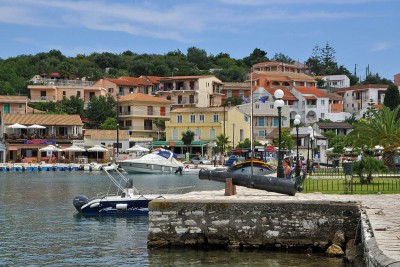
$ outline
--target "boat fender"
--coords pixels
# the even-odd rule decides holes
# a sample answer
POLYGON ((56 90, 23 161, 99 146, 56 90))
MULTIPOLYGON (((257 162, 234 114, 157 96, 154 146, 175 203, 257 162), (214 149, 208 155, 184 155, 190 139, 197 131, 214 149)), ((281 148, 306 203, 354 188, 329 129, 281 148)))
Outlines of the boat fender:
POLYGON ((116 204, 116 209, 122 210, 126 210, 128 205, 129 204, 123 203, 119 203, 121 204, 116 204))

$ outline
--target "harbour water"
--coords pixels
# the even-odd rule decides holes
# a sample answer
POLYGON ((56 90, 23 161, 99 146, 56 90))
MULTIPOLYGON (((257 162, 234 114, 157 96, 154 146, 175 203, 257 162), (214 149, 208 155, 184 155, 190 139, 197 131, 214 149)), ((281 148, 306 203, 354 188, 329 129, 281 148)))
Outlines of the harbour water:
MULTIPOLYGON (((92 197, 99 193, 106 193, 110 187, 110 181, 103 172, 64 172, 54 171, 52 172, 0 172, 0 266, 268 266, 280 267, 293 266, 318 266, 322 264, 326 267, 343 266, 342 260, 309 253, 298 253, 255 251, 203 251, 187 249, 167 249, 148 250, 146 245, 148 221, 146 217, 122 218, 104 217, 88 218, 79 216, 71 203, 74 196, 82 194, 92 197)), ((216 182, 200 180, 196 175, 127 175, 143 193, 166 191, 172 188, 192 186, 192 190, 202 190, 223 189, 224 185, 216 182)), ((182 189, 181 192, 189 189, 182 189)))

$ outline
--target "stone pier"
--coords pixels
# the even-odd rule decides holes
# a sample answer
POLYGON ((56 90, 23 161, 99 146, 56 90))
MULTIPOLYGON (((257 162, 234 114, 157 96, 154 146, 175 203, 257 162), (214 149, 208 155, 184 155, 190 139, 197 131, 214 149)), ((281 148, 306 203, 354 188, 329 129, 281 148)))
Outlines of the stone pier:
POLYGON ((310 249, 324 251, 334 243, 338 232, 342 233, 343 237, 339 245, 345 252, 348 241, 355 240, 362 245, 364 257, 369 266, 400 266, 400 215, 388 211, 390 203, 397 201, 396 207, 400 206, 400 195, 370 195, 366 196, 310 194, 297 194, 293 196, 284 195, 237 186, 237 195, 225 196, 225 190, 215 191, 195 192, 170 198, 153 200, 150 204, 148 242, 148 247, 185 247, 208 248, 214 247, 236 249, 252 248, 269 249, 310 249), (387 237, 391 235, 390 241, 377 238, 384 231, 387 237), (383 217, 378 214, 391 214, 394 218, 383 217), (391 248, 386 244, 391 243, 391 248))

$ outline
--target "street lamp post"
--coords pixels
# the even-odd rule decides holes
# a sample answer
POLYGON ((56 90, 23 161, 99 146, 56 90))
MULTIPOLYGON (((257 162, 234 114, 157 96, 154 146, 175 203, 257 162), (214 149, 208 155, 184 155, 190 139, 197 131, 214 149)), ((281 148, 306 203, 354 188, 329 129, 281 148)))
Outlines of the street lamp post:
POLYGON ((308 128, 308 135, 307 150, 307 172, 311 171, 310 170, 310 163, 309 150, 310 146, 311 138, 313 131, 312 127, 310 125, 308 128))
POLYGON ((300 176, 300 165, 299 148, 299 135, 298 137, 299 132, 299 128, 301 117, 298 113, 295 117, 294 124, 296 128, 296 137, 297 149, 296 166, 296 176, 300 176))
POLYGON ((284 176, 284 172, 282 163, 281 148, 281 119, 282 107, 284 106, 284 102, 282 99, 284 95, 284 93, 281 89, 277 89, 274 93, 275 101, 275 106, 278 110, 278 118, 279 126, 278 130, 279 134, 278 141, 278 158, 277 177, 279 178, 283 178, 284 176))

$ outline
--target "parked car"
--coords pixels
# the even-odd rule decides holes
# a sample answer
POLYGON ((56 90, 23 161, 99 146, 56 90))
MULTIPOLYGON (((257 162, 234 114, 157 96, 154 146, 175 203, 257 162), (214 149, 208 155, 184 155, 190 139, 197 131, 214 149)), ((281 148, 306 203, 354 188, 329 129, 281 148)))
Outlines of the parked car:
POLYGON ((211 160, 209 160, 201 156, 195 156, 195 158, 194 156, 190 162, 193 164, 199 165, 197 164, 211 165, 211 160))

